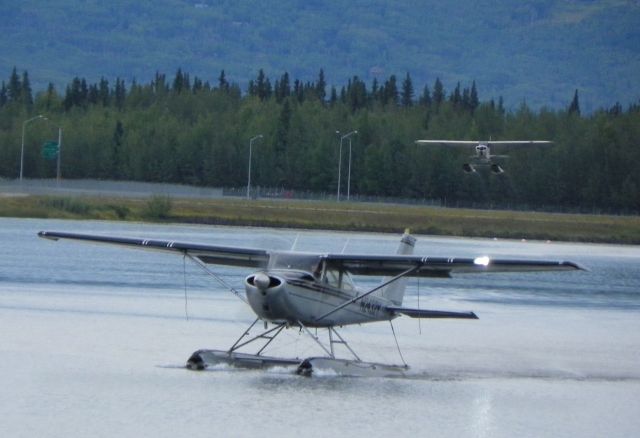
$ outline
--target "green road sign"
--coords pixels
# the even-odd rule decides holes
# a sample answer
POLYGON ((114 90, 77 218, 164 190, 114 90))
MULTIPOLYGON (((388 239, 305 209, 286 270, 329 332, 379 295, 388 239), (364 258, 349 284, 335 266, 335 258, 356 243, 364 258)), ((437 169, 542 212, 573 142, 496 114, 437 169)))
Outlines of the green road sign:
POLYGON ((53 141, 48 141, 43 144, 42 149, 42 157, 48 160, 53 160, 57 158, 58 157, 59 149, 59 145, 57 142, 53 141))

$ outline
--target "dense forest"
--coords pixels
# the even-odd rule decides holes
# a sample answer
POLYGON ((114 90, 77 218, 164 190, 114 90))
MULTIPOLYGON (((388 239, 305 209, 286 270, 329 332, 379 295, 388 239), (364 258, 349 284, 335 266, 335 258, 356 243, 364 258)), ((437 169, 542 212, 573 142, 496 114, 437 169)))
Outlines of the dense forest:
MULTIPOLYGON (((339 88, 327 85, 324 71, 320 70, 315 80, 303 82, 286 73, 270 79, 261 69, 245 90, 227 80, 224 70, 211 82, 179 70, 171 77, 158 72, 149 83, 101 80, 95 83, 76 77, 61 92, 53 85, 33 95, 28 72, 14 69, 0 87, 0 178, 18 178, 21 147, 24 132, 24 178, 55 177, 56 159, 43 152, 43 143, 57 140, 59 127, 63 130, 61 170, 63 178, 89 178, 168 182, 221 187, 246 187, 250 138, 263 135, 253 143, 252 183, 258 186, 300 191, 336 193, 340 135, 357 129, 351 137, 351 194, 441 201, 447 205, 514 206, 527 208, 632 213, 640 212, 640 104, 623 107, 617 103, 587 115, 581 114, 578 91, 567 97, 566 109, 533 111, 523 103, 515 110, 506 110, 503 100, 480 101, 476 84, 444 84, 438 79, 432 84, 417 87, 409 74, 366 82, 355 76, 339 88), (472 150, 416 145, 415 139, 547 139, 555 142, 552 147, 511 149, 502 165, 507 171, 499 176, 484 170, 468 175, 461 170, 472 150)), ((349 149, 345 140, 342 150, 342 189, 344 194, 349 149)))
POLYGON ((625 107, 640 98, 640 55, 640 3, 636 0, 379 0, 357 1, 282 0, 268 3, 258 0, 158 0, 150 2, 135 0, 89 1, 85 0, 25 0, 0 2, 0 33, 0 72, 4 75, 15 65, 30 72, 34 89, 42 90, 52 81, 60 90, 77 74, 94 83, 103 76, 113 83, 117 79, 147 81, 157 70, 172 73, 179 67, 201 77, 215 76, 224 68, 229 79, 246 89, 249 80, 256 77, 260 68, 271 78, 286 72, 305 81, 314 79, 320 66, 326 67, 327 83, 340 88, 353 74, 370 83, 376 76, 380 82, 390 75, 410 73, 416 82, 432 84, 437 76, 448 86, 476 81, 485 96, 503 96, 508 110, 516 109, 524 98, 530 107, 561 109, 575 88, 579 88, 582 111, 588 113, 619 100, 625 107))

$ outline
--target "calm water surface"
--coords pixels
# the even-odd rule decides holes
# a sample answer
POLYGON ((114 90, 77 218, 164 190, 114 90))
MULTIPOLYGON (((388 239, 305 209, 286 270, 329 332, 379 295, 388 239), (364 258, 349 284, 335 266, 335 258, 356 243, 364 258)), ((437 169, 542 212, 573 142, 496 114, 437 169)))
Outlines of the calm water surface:
MULTIPOLYGON (((163 225, 79 221, 0 219, 0 371, 2 426, 12 436, 54 436, 86 434, 96 436, 254 436, 258 435, 317 436, 344 434, 351 436, 632 436, 640 426, 640 248, 635 246, 592 245, 418 236, 417 255, 541 258, 575 261, 588 268, 588 272, 480 275, 412 282, 406 300, 408 305, 439 309, 475 310, 480 321, 420 321, 400 317, 395 324, 405 359, 411 366, 411 377, 404 379, 359 379, 327 375, 305 380, 285 370, 243 371, 222 368, 197 374, 180 368, 196 348, 227 348, 252 320, 252 312, 214 280, 179 256, 123 248, 48 241, 35 236, 42 229, 158 238, 225 245, 324 252, 393 253, 400 236, 248 228, 163 225)), ((382 323, 344 329, 343 333, 363 358, 395 363, 399 360, 388 325, 382 323)), ((272 354, 299 357, 320 354, 303 336, 289 329, 272 354)), ((213 268, 224 281, 240 290, 247 269, 213 268)), ((377 285, 378 279, 357 278, 362 287, 377 285)))

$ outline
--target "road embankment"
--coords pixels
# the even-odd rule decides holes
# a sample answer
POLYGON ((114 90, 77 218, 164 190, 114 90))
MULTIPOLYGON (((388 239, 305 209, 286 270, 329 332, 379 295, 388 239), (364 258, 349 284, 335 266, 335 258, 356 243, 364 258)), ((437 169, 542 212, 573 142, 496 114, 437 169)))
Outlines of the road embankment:
POLYGON ((351 203, 319 201, 272 200, 250 200, 235 198, 197 199, 172 198, 164 196, 152 196, 148 198, 100 197, 82 196, 66 197, 42 195, 12 196, 5 194, 0 200, 0 217, 56 218, 171 222, 247 226, 258 226, 355 231, 390 232, 396 233, 408 228, 418 234, 476 237, 634 244, 640 244, 640 216, 626 216, 565 214, 495 210, 480 210, 370 203, 351 203))

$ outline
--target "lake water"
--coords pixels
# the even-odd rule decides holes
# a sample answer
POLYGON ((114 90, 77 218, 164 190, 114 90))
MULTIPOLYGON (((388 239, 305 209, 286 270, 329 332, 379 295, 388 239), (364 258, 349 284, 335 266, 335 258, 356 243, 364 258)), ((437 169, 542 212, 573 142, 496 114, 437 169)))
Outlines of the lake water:
MULTIPOLYGON (((0 428, 3 436, 208 436, 475 436, 503 437, 524 436, 636 436, 640 424, 640 247, 417 236, 417 255, 541 258, 576 261, 590 270, 582 272, 479 275, 411 282, 404 304, 434 309, 476 311, 478 321, 397 319, 394 323, 404 357, 411 367, 409 378, 350 378, 328 374, 303 379, 286 370, 250 371, 224 367, 197 373, 182 368, 188 356, 199 348, 228 348, 254 318, 250 309, 197 267, 178 256, 124 248, 49 241, 35 237, 41 229, 158 238, 226 245, 327 252, 393 253, 401 236, 250 228, 161 225, 84 221, 0 219, 0 428)), ((342 329, 341 333, 364 360, 400 363, 388 323, 379 323, 342 329)), ((321 354, 315 346, 295 330, 287 330, 269 354, 297 358, 321 354)), ((246 269, 213 267, 215 272, 227 283, 241 291, 246 269)), ((375 285, 379 280, 359 278, 363 287, 375 285)))

